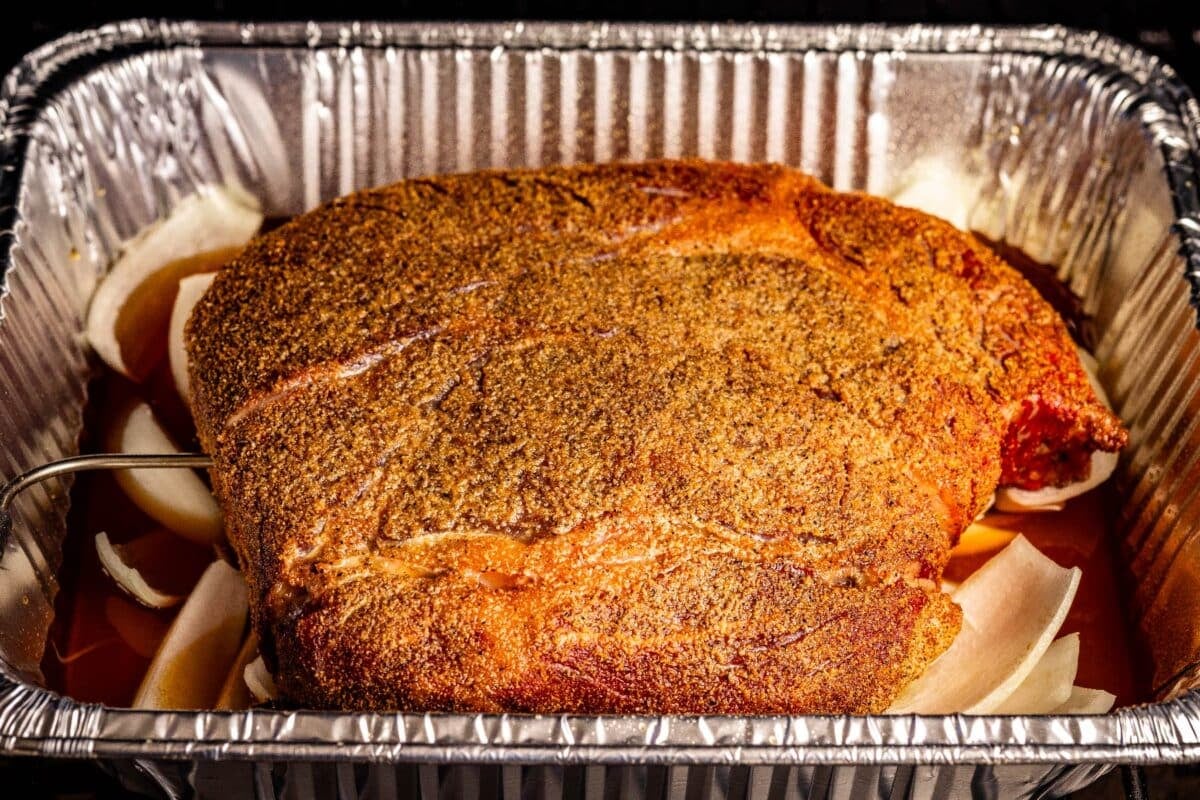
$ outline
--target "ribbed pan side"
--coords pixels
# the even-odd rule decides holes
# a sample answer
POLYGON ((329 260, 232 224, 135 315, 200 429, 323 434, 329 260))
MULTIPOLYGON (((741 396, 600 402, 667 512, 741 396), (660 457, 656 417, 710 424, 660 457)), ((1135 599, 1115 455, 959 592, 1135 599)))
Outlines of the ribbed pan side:
MULTIPOLYGON (((230 115, 222 102, 210 102, 222 72, 206 73, 197 51, 173 50, 132 58, 76 81, 44 109, 29 131, 17 205, 18 211, 0 291, 0 472, 6 479, 39 465, 77 452, 90 364, 82 329, 87 303, 96 281, 120 250, 122 242, 166 213, 197 186, 216 181, 239 182, 271 191, 247 143, 247 129, 225 121, 230 115)), ((65 480, 40 484, 19 495, 14 507, 13 537, 5 545, 0 595, 0 662, 14 675, 40 682, 40 668, 57 590, 70 482, 65 480)), ((0 108, 0 119, 25 111, 17 103, 0 108)))
MULTIPOLYGON (((293 214, 350 190, 418 175, 490 167, 685 156, 778 161, 805 169, 839 188, 886 192, 951 170, 971 225, 1054 263, 1096 316, 1105 381, 1134 438, 1122 469, 1127 560, 1137 581, 1132 603, 1164 692, 1191 687, 1200 583, 1194 531, 1200 521, 1199 350, 1178 234, 1200 235, 1200 223, 1179 214, 1198 205, 1163 176, 1184 174, 1197 147, 1162 94, 1163 73, 1142 54, 1084 34, 913 28, 693 28, 465 26, 190 26, 163 34, 173 45, 154 45, 159 28, 133 23, 62 44, 98 61, 41 98, 23 165, 0 340, 0 467, 6 475, 73 450, 78 433, 87 365, 79 331, 90 288, 125 240, 203 183, 234 181, 258 193, 270 216, 293 214), (115 56, 103 49, 128 34, 143 49, 115 56), (1059 46, 1107 60, 1113 67, 1055 51, 1059 46)), ((829 718, 673 720, 649 717, 608 720, 399 715, 130 712, 78 704, 6 679, 34 670, 44 645, 63 533, 64 486, 25 495, 0 577, 0 650, 9 667, 0 678, 0 750, 43 754, 158 759, 111 762, 128 779, 171 795, 229 798, 642 797, 1045 797, 1076 790, 1109 767, 1060 763, 1075 760, 1183 758, 1196 741, 1196 710, 1190 700, 1098 718, 829 718), (593 746, 610 764, 523 764, 576 760, 593 746), (439 763, 384 765, 370 762, 408 758, 439 763), (794 765, 731 766, 741 759, 794 765), (887 766, 900 760, 938 765, 887 766)))
POLYGON ((1193 671, 1200 642, 1200 599, 1200 466, 1200 337, 1196 329, 1196 312, 1189 302, 1186 280, 1178 269, 1173 237, 1167 237, 1147 254, 1145 265, 1099 348, 1111 379, 1114 402, 1130 428, 1133 445, 1126 460, 1119 520, 1126 533, 1124 552, 1137 583, 1129 601, 1144 640, 1153 655, 1152 685, 1162 695, 1174 696, 1200 684, 1193 671))
POLYGON ((1058 267, 1058 275, 1080 296, 1100 337, 1095 352, 1113 406, 1131 431, 1130 444, 1122 458, 1113 507, 1129 588, 1127 604, 1149 666, 1151 687, 1156 697, 1174 697, 1200 684, 1195 672, 1200 651, 1200 454, 1200 333, 1179 239, 1194 223, 1170 224, 1174 209, 1160 187, 1165 164, 1185 160, 1189 131, 1164 121, 1163 107, 1132 88, 1126 76, 1079 61, 1050 61, 1001 55, 993 61, 981 95, 984 99, 974 150, 988 176, 971 219, 974 226, 1058 267))
POLYGON ((193 785, 198 799, 240 800, 458 800, 718 800, 862 800, 866 798, 928 800, 936 798, 999 797, 1011 800, 1063 796, 1089 784, 1111 767, 939 766, 650 766, 634 764, 618 766, 420 765, 341 764, 301 762, 271 764, 198 762, 178 765, 179 778, 193 785))
POLYGON ((886 104, 893 79, 893 55, 886 53, 777 53, 682 52, 674 50, 553 51, 492 49, 442 50, 318 50, 300 66, 305 207, 356 189, 406 177, 487 168, 687 156, 742 161, 776 161, 801 167, 842 188, 885 188, 888 135, 886 104))
MULTIPOLYGON (((70 264, 83 260, 80 253, 70 247, 68 238, 52 236, 25 236, 29 226, 18 222, 11 254, 11 267, 0 289, 0 475, 11 476, 75 451, 84 402, 86 361, 79 337, 81 296, 79 287, 69 270, 45 270, 44 263, 70 264)), ((40 680, 40 663, 52 616, 70 483, 51 481, 21 493, 13 507, 13 532, 2 553, 4 574, 0 584, 0 658, 7 669, 32 681, 40 680)), ((31 165, 25 176, 32 181, 54 181, 53 162, 45 168, 31 165)), ((31 208, 40 217, 44 209, 31 208)))

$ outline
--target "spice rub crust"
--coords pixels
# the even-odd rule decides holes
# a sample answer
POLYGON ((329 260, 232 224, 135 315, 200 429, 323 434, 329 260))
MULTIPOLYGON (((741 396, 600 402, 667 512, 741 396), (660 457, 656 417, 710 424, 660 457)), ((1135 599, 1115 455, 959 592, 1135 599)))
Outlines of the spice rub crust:
POLYGON ((285 698, 317 708, 510 711, 795 713, 879 711, 949 645, 960 624, 960 612, 936 587, 951 546, 1001 482, 1028 485, 1078 478, 1077 455, 1122 446, 1125 431, 1093 395, 1062 322, 1021 277, 970 236, 932 217, 862 195, 840 194, 788 168, 687 161, 469 174, 405 182, 340 198, 257 239, 218 277, 187 325, 194 409, 231 539, 250 585, 254 620, 285 698))

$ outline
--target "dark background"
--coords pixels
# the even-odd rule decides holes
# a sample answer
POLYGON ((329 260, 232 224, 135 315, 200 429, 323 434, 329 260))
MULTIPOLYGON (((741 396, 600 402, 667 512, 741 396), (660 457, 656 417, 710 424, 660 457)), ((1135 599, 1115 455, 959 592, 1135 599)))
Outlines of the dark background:
MULTIPOLYGON (((476 0, 394 0, 386 5, 388 20, 495 20, 514 19, 575 20, 825 22, 896 22, 1024 24, 1055 23, 1081 28, 1102 30, 1155 53, 1177 69, 1195 92, 1200 91, 1200 0, 1140 2, 1032 0, 790 0, 504 0, 483 3, 476 0)), ((0 75, 8 72, 26 52, 69 31, 132 17, 160 17, 249 21, 313 19, 381 19, 379 1, 347 0, 334 3, 286 2, 279 0, 185 0, 181 2, 114 0, 85 7, 33 0, 10 0, 0 17, 0 75)), ((87 763, 0 759, 0 797, 105 800, 126 796, 112 780, 87 763)), ((1079 800, 1148 796, 1155 799, 1200 797, 1200 768, 1150 768, 1140 775, 1117 771, 1074 797, 1079 800)))
POLYGON ((249 21, 276 20, 380 19, 383 8, 388 19, 412 21, 434 19, 475 20, 503 20, 507 19, 660 21, 895 22, 1025 24, 1052 23, 1104 31, 1159 54, 1184 74, 1195 90, 1200 84, 1200 3, 1195 0, 971 0, 955 2, 948 0, 490 0, 392 0, 385 4, 363 0, 328 2, 268 0, 119 0, 76 6, 51 0, 8 0, 0 17, 0 72, 6 72, 26 51, 67 31, 132 17, 160 17, 249 21))

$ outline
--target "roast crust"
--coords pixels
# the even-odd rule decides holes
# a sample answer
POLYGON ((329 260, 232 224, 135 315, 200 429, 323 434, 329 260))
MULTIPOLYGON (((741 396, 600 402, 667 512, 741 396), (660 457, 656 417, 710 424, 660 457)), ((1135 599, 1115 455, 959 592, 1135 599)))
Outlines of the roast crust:
POLYGON ((1036 486, 1078 478, 1092 450, 1121 448, 1126 432, 1092 392, 1062 321, 1023 279, 974 238, 939 220, 865 195, 836 193, 793 169, 698 162, 655 162, 462 175, 400 183, 335 200, 257 239, 216 278, 187 325, 194 412, 230 537, 251 588, 253 620, 286 700, 315 708, 508 711, 793 713, 878 711, 950 644, 961 613, 936 587, 951 546, 1001 483, 1036 486))

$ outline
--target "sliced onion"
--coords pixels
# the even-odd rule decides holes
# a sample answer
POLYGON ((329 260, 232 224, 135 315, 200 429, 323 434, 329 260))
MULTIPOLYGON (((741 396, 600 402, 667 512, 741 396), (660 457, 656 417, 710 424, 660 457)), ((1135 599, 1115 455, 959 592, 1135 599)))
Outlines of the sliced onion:
POLYGON ((993 710, 998 714, 1041 714, 1050 713, 1068 701, 1077 672, 1079 656, 1079 635, 1074 633, 1054 641, 1031 672, 1010 696, 993 710))
POLYGON ((278 691, 272 675, 267 669, 261 655, 246 666, 243 674, 244 682, 257 701, 261 703, 276 699, 278 695, 278 691))
POLYGON ((990 713, 1012 694, 1034 668, 1055 637, 1069 609, 1078 586, 1080 570, 1062 568, 1041 553, 1022 536, 1016 536, 1011 543, 959 586, 952 596, 963 612, 963 627, 949 648, 903 691, 890 708, 888 713, 964 713, 977 714, 990 713))
POLYGON ((206 187, 180 202, 168 217, 148 228, 126 244, 124 251, 94 291, 88 311, 86 335, 93 348, 106 364, 123 375, 140 379, 153 363, 126 363, 127 348, 139 349, 139 338, 150 342, 167 322, 172 296, 179 277, 190 272, 213 269, 211 263, 197 257, 216 250, 221 259, 228 258, 230 249, 243 247, 260 227, 263 217, 256 201, 242 190, 220 187, 206 187), (120 330, 123 315, 132 313, 136 322, 128 331, 120 330))
POLYGON ((173 380, 180 397, 185 403, 190 405, 190 389, 187 359, 184 338, 185 326, 194 307, 211 285, 216 275, 215 271, 188 276, 179 281, 179 287, 172 310, 168 330, 168 358, 173 380))
POLYGON ((126 564, 136 569, 149 584, 161 592, 186 598, 213 559, 213 546, 195 544, 164 528, 157 528, 149 532, 114 547, 126 564))
MULTIPOLYGON (((179 535, 201 544, 214 544, 223 538, 222 517, 218 506, 207 486, 193 470, 175 468, 115 470, 116 480, 133 502, 149 516, 179 535)), ((149 406, 138 401, 118 416, 106 438, 106 445, 113 451, 123 453, 178 453, 178 449, 155 418, 149 406)))
POLYGON ((1065 502, 1043 502, 1038 498, 1034 498, 1032 503, 1023 503, 1007 497, 1008 490, 1003 488, 997 491, 997 499, 994 505, 995 510, 1008 513, 1038 513, 1063 511, 1065 502))
POLYGON ((160 609, 172 607, 182 601, 182 596, 163 593, 150 586, 138 570, 126 563, 121 554, 111 543, 106 532, 99 532, 95 538, 96 549, 103 571, 116 582, 118 586, 142 604, 150 608, 160 609))
POLYGON ((207 569, 177 616, 155 656, 133 701, 133 708, 154 709, 205 709, 212 708, 242 642, 248 612, 247 589, 240 573, 224 561, 217 560, 207 569))
POLYGON ((912 178, 888 194, 889 198, 898 205, 914 208, 945 220, 963 230, 969 229, 971 208, 980 195, 981 178, 964 173, 951 159, 944 156, 934 156, 917 161, 905 173, 912 178))
POLYGON ((1116 469, 1120 454, 1101 451, 1096 451, 1091 454, 1089 475, 1086 479, 1060 487, 1046 487, 1036 490, 1026 490, 1012 487, 998 489, 995 506, 999 511, 1022 513, 1061 510, 1065 502, 1088 491, 1106 481, 1116 469))
POLYGON ((219 710, 241 710, 249 708, 252 704, 252 696, 244 678, 244 670, 258 655, 258 637, 252 630, 246 637, 238 654, 230 668, 221 689, 214 707, 219 710))
POLYGON ((1053 710, 1054 714, 1068 714, 1085 715, 1104 714, 1111 710, 1115 702, 1116 696, 1106 691, 1075 686, 1071 691, 1069 699, 1064 703, 1053 710))

